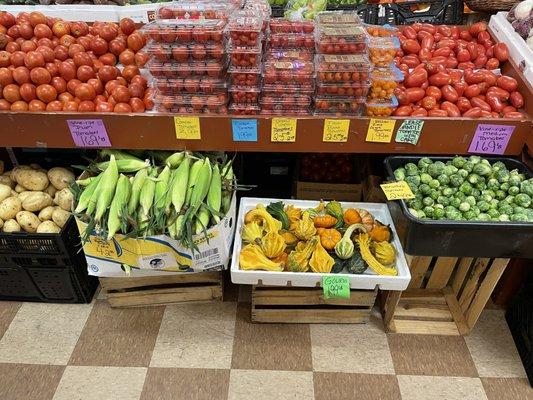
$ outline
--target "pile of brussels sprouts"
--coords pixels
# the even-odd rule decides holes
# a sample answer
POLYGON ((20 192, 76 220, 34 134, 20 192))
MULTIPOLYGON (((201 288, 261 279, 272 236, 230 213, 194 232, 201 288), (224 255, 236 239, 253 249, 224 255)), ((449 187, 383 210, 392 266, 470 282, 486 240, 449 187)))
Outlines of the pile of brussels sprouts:
POLYGON ((526 179, 525 175, 517 170, 509 171, 503 162, 497 161, 492 164, 487 160, 479 156, 471 156, 467 158, 457 156, 445 163, 441 161, 433 161, 427 157, 422 158, 416 163, 408 163, 394 171, 395 178, 407 182, 416 197, 407 201, 410 213, 421 219, 447 220, 494 221, 533 222, 533 178, 526 179))

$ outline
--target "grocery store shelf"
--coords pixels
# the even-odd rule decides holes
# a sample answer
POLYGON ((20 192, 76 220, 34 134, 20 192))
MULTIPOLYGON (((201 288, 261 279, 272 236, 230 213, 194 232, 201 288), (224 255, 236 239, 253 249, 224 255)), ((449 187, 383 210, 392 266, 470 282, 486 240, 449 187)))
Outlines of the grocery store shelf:
MULTIPOLYGON (((391 143, 374 143, 365 141, 370 119, 365 117, 351 119, 347 143, 335 143, 323 142, 323 133, 324 119, 316 117, 298 118, 296 139, 294 143, 271 142, 271 118, 257 117, 257 142, 234 141, 232 131, 232 116, 200 116, 201 140, 178 140, 176 136, 173 116, 162 114, 142 114, 122 115, 118 114, 66 113, 0 113, 0 147, 25 147, 72 148, 76 147, 68 127, 67 120, 101 119, 105 126, 111 143, 114 148, 132 149, 177 149, 264 152, 318 152, 435 154, 466 154, 478 124, 494 124, 515 126, 514 132, 505 150, 505 155, 518 155, 522 150, 528 136, 532 134, 532 125, 530 120, 521 121, 506 119, 450 119, 430 118, 424 119, 424 125, 417 145, 395 143, 394 134, 391 143)), ((398 130, 404 118, 396 118, 394 133, 398 130)))

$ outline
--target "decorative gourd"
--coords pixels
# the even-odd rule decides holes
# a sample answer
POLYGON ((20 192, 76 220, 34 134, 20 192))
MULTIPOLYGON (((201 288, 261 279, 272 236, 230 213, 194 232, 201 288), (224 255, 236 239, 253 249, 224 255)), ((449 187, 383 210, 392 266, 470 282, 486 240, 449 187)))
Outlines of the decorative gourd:
POLYGON ((334 226, 337 222, 338 220, 334 216, 326 214, 327 215, 320 215, 316 216, 313 220, 315 227, 320 228, 330 228, 334 226))
POLYGON ((294 233, 299 239, 304 240, 308 240, 312 237, 316 235, 316 229, 312 221, 309 216, 309 214, 307 211, 303 213, 302 219, 295 222, 295 226, 294 233))
POLYGON ((387 267, 381 264, 373 255, 370 250, 370 246, 371 240, 368 234, 364 233, 359 235, 356 241, 358 243, 361 254, 363 260, 367 262, 368 266, 375 272, 380 275, 395 276, 397 275, 397 270, 393 267, 387 267))
POLYGON ((333 256, 334 260, 334 264, 332 268, 331 273, 339 273, 343 271, 345 264, 347 260, 343 260, 337 257, 338 256, 333 256))
POLYGON ((371 246, 371 250, 373 254, 377 261, 384 265, 390 265, 394 263, 396 258, 396 251, 393 245, 388 242, 384 241, 382 242, 374 242, 371 246))
POLYGON ((289 255, 285 252, 282 252, 281 254, 272 260, 273 261, 277 263, 280 263, 280 265, 284 270, 287 264, 288 256, 289 255))
POLYGON ((247 244, 241 251, 239 258, 239 262, 241 270, 260 270, 275 271, 279 272, 284 270, 280 263, 275 262, 267 258, 263 253, 260 246, 253 244, 247 244))
POLYGON ((275 258, 285 251, 286 246, 284 238, 280 234, 276 232, 271 231, 264 236, 261 240, 261 248, 266 256, 271 259, 275 258))
POLYGON ((364 229, 363 224, 351 224, 345 232, 342 238, 335 246, 335 252, 338 257, 345 260, 350 258, 353 254, 354 250, 354 244, 351 237, 355 229, 364 229))
POLYGON ((382 242, 384 241, 389 242, 391 238, 391 231, 390 227, 382 224, 378 221, 375 221, 372 229, 369 233, 370 237, 376 242, 382 242))
POLYGON ((343 212, 341 204, 337 201, 331 201, 326 204, 325 209, 327 213, 333 216, 339 220, 342 220, 343 216, 343 212))
POLYGON ((245 242, 250 243, 260 244, 262 235, 262 229, 256 221, 252 221, 247 223, 243 226, 241 234, 242 238, 245 242))
POLYGON ((285 207, 285 212, 287 215, 289 219, 290 223, 294 222, 300 219, 302 215, 302 212, 300 208, 297 208, 292 205, 289 205, 285 207))
POLYGON ((346 225, 351 225, 357 223, 361 223, 362 221, 361 217, 356 209, 351 208, 349 209, 348 209, 344 212, 343 219, 346 225))
POLYGON ((374 218, 372 214, 366 210, 362 209, 356 209, 359 214, 361 218, 361 223, 364 225, 367 232, 371 231, 373 227, 374 223, 374 218))
POLYGON ((334 259, 327 252, 319 242, 316 246, 313 252, 309 261, 310 266, 312 271, 316 273, 330 273, 334 264, 334 259))
POLYGON ((250 211, 245 214, 244 222, 247 223, 254 221, 262 223, 262 228, 268 232, 272 231, 277 232, 281 229, 282 223, 274 218, 267 212, 266 208, 262 204, 258 204, 256 208, 250 211))
POLYGON ((269 214, 282 223, 282 229, 289 229, 290 222, 288 216, 284 210, 284 205, 282 201, 278 201, 280 202, 271 203, 268 205, 266 209, 269 214))
POLYGON ((309 267, 309 260, 316 246, 320 239, 316 236, 307 242, 299 242, 296 247, 296 249, 289 253, 287 263, 287 270, 294 272, 304 272, 308 271, 309 267))
POLYGON ((324 228, 317 228, 317 232, 320 238, 320 242, 325 249, 329 251, 333 250, 336 244, 340 241, 342 237, 341 233, 337 230, 333 228, 328 229, 324 228))
POLYGON ((308 209, 307 211, 309 214, 311 218, 313 218, 320 214, 325 208, 325 205, 323 201, 321 200, 317 207, 316 207, 312 209, 308 209))
POLYGON ((286 245, 291 246, 296 244, 299 240, 294 234, 289 231, 283 231, 281 234, 285 241, 286 245))
POLYGON ((349 259, 345 261, 345 265, 347 269, 348 272, 354 274, 363 274, 368 267, 368 264, 365 262, 360 253, 361 252, 355 251, 353 255, 349 259))

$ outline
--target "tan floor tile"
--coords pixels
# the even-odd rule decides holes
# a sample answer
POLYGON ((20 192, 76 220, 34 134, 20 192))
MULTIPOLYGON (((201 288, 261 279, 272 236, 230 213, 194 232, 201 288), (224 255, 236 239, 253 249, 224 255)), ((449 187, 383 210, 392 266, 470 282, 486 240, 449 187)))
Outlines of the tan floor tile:
POLYGON ((106 301, 97 300, 90 315, 69 361, 69 365, 98 366, 148 367, 163 315, 165 307, 153 307, 118 309, 111 308, 106 301))
POLYGON ((226 400, 228 393, 230 370, 214 369, 187 369, 165 368, 149 368, 140 400, 178 400, 182 399, 193 400, 226 400))
POLYGON ((66 304, 23 303, 8 329, 0 341, 0 362, 39 364, 52 364, 61 365, 67 363, 74 348, 93 305, 66 304))
POLYGON ((487 400, 480 378, 450 377, 418 376, 406 376, 399 375, 397 377, 402 397, 402 400, 487 400))
POLYGON ((219 368, 223 369, 230 368, 235 324, 235 303, 219 302, 174 306, 167 306, 163 318, 153 354, 150 366, 155 367, 201 368, 219 368))
POLYGON ((525 372, 511 334, 508 328, 503 311, 493 310, 484 310, 473 331, 465 339, 479 374, 482 377, 516 377, 521 378, 526 376, 525 372))
POLYGON ((68 366, 65 370, 58 387, 53 400, 138 400, 141 394, 147 370, 146 368, 93 367, 68 366))
POLYGON ((313 400, 313 372, 301 372, 246 370, 239 370, 231 369, 228 400, 283 400, 287 399, 296 400, 313 400))
POLYGON ((235 326, 235 337, 232 364, 232 368, 239 369, 311 371, 312 367, 311 346, 309 325, 305 324, 251 324, 250 319, 250 305, 245 303, 238 303, 237 318, 235 326))
POLYGON ((515 378, 481 378, 488 400, 529 400, 533 399, 533 389, 527 379, 515 378))
POLYGON ((396 376, 390 375, 359 374, 339 373, 329 373, 315 372, 314 377, 315 400, 352 400, 355 398, 358 400, 401 400, 400 392, 396 376), (357 394, 356 398, 353 394, 357 394))
POLYGON ((311 324, 311 338, 313 361, 314 371, 383 374, 395 374, 386 335, 383 331, 381 321, 373 317, 368 324, 337 325, 333 324, 311 324))
POLYGON ((16 314, 22 303, 16 302, 5 302, 0 302, 0 339, 2 338, 16 314))
POLYGON ((426 335, 388 334, 388 341, 395 369, 397 375, 423 375, 477 377, 477 372, 463 337, 459 336, 426 335))
POLYGON ((35 399, 44 400, 51 400, 63 373, 64 366, 46 365, 14 364, 0 364, 0 399, 5 400, 31 400, 35 399))

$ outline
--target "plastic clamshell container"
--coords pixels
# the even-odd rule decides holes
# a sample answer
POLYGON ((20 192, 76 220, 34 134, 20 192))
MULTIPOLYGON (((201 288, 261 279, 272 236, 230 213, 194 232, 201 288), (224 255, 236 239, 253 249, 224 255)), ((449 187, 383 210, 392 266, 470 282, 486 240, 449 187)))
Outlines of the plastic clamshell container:
POLYGON ((381 102, 373 102, 367 100, 366 105, 366 112, 367 116, 391 116, 394 111, 398 105, 398 101, 394 95, 390 100, 381 102))
POLYGON ((303 87, 306 87, 314 84, 314 62, 298 61, 268 61, 264 63, 263 70, 263 77, 264 83, 269 85, 272 84, 282 83, 288 86, 291 85, 303 87))
POLYGON ((283 18, 278 18, 270 20, 269 26, 271 34, 278 34, 297 33, 312 34, 315 28, 313 21, 293 21, 283 18))
POLYGON ((225 40, 224 31, 226 25, 225 21, 219 20, 208 20, 158 20, 145 25, 142 30, 148 37, 157 42, 176 43, 207 43, 212 42, 221 43, 225 40))
POLYGON ((208 77, 192 77, 188 78, 154 78, 153 85, 162 94, 168 95, 189 93, 190 94, 216 94, 225 93, 227 90, 227 81, 224 79, 220 79, 208 77))
POLYGON ((230 84, 238 86, 255 86, 259 85, 261 78, 261 70, 259 69, 250 70, 238 69, 230 69, 228 72, 230 79, 230 84))
POLYGON ((211 1, 180 1, 178 2, 173 2, 158 9, 156 16, 159 19, 199 20, 220 19, 227 19, 240 4, 233 2, 211 1))
POLYGON ((362 26, 352 25, 318 25, 316 32, 316 52, 324 54, 353 54, 366 53, 367 49, 367 36, 366 31, 362 26))
POLYGON ((233 103, 229 106, 229 110, 231 114, 238 115, 255 115, 259 114, 260 110, 260 107, 256 104, 249 104, 233 103))
MULTIPOLYGON (((297 287, 314 287, 322 285, 323 278, 332 274, 305 272, 280 272, 253 270, 240 270, 239 265, 239 257, 242 247, 241 233, 246 212, 254 209, 259 203, 267 205, 280 199, 252 198, 243 197, 240 202, 231 267, 231 278, 233 283, 254 285, 261 284, 267 286, 285 286, 289 285, 297 287)), ((368 203, 357 203, 341 202, 342 208, 361 208, 367 210, 377 219, 384 224, 390 226, 394 234, 392 243, 397 251, 397 258, 396 267, 398 271, 398 276, 391 276, 377 275, 368 269, 362 274, 354 274, 345 273, 333 274, 348 277, 351 289, 374 289, 378 287, 382 290, 406 290, 411 278, 408 265, 394 226, 393 221, 386 204, 368 203)), ((292 200, 281 200, 287 205, 293 205, 299 208, 307 208, 316 207, 318 201, 292 200)))
POLYGON ((261 43, 257 48, 235 47, 230 43, 228 50, 230 61, 231 66, 238 68, 256 69, 260 69, 262 60, 261 55, 261 43))
MULTIPOLYGON (((446 220, 424 220, 414 217, 408 210, 405 200, 400 200, 387 203, 395 224, 398 236, 406 253, 411 255, 430 256, 503 258, 533 258, 533 224, 529 222, 460 221, 446 220)), ((417 163, 421 156, 390 156, 384 160, 386 171, 390 178, 394 179, 393 171, 409 162, 417 163)), ((529 178, 533 177, 533 173, 522 162, 506 157, 483 157, 492 163, 498 161, 503 162, 510 170, 517 169, 529 178)), ((453 157, 432 157, 431 160, 447 162, 453 157)))
POLYGON ((357 82, 368 83, 370 74, 370 63, 366 55, 362 54, 339 55, 319 54, 316 57, 315 62, 317 73, 317 82, 325 82, 329 83, 340 82, 357 82))
POLYGON ((310 52, 314 52, 315 48, 315 36, 311 33, 271 33, 268 38, 268 43, 270 48, 275 49, 297 49, 302 51, 306 50, 310 52))
POLYGON ((273 61, 292 61, 296 60, 307 61, 313 61, 314 57, 314 53, 312 53, 307 50, 301 51, 303 50, 295 50, 289 49, 285 50, 281 49, 268 49, 265 55, 265 60, 268 61, 272 60, 273 61))
POLYGON ((315 99, 315 115, 333 115, 340 116, 344 115, 349 116, 357 116, 361 114, 361 111, 364 107, 364 98, 344 98, 324 96, 317 95, 315 99))
POLYGON ((215 61, 201 62, 202 61, 185 63, 167 62, 163 62, 156 60, 152 60, 148 62, 147 67, 150 73, 156 78, 165 77, 188 77, 201 76, 199 77, 207 76, 215 78, 223 78, 226 73, 226 62, 215 61))
POLYGON ((179 44, 150 41, 144 49, 142 50, 155 59, 161 61, 169 61, 173 60, 178 62, 182 62, 208 60, 220 60, 224 58, 225 52, 225 46, 221 43, 209 43, 205 44, 199 43, 179 44))
POLYGON ((388 67, 392 65, 397 52, 400 48, 400 43, 398 37, 371 37, 368 43, 368 50, 370 62, 377 67, 388 67))
POLYGON ((394 26, 392 26, 388 24, 382 25, 384 26, 378 25, 365 24, 365 28, 366 28, 368 34, 373 37, 386 37, 395 36, 399 34, 399 29, 394 26))
POLYGON ((354 98, 359 99, 365 99, 368 93, 369 89, 369 84, 367 83, 350 82, 344 83, 322 83, 317 81, 316 87, 316 91, 317 95, 322 96, 326 96, 331 98, 346 97, 352 99, 354 98))
POLYGON ((315 20, 316 24, 323 25, 340 25, 344 24, 357 25, 362 25, 362 22, 358 14, 354 11, 322 11, 317 14, 315 20))
POLYGON ((234 34, 238 37, 241 35, 248 35, 251 33, 255 33, 257 38, 257 34, 262 30, 263 21, 261 16, 253 15, 249 12, 244 10, 239 10, 232 14, 229 20, 228 25, 228 29, 231 36, 234 34))
POLYGON ((391 68, 377 68, 372 70, 371 75, 371 84, 369 96, 369 100, 372 102, 386 102, 392 99, 395 90, 400 82, 404 80, 403 73, 395 66, 391 68))
POLYGON ((236 86, 232 85, 228 90, 230 95, 231 100, 235 103, 248 104, 257 104, 259 100, 259 95, 261 91, 259 85, 255 86, 236 86))
POLYGON ((302 108, 311 104, 312 100, 312 96, 305 94, 299 94, 289 93, 281 94, 273 92, 263 91, 260 103, 264 109, 271 109, 276 106, 281 105, 289 109, 294 108, 302 108))
POLYGON ((227 105, 228 99, 227 94, 212 95, 208 96, 204 95, 163 95, 159 93, 156 93, 153 100, 156 110, 162 112, 169 112, 181 114, 196 113, 206 113, 223 114, 227 113, 227 105))

